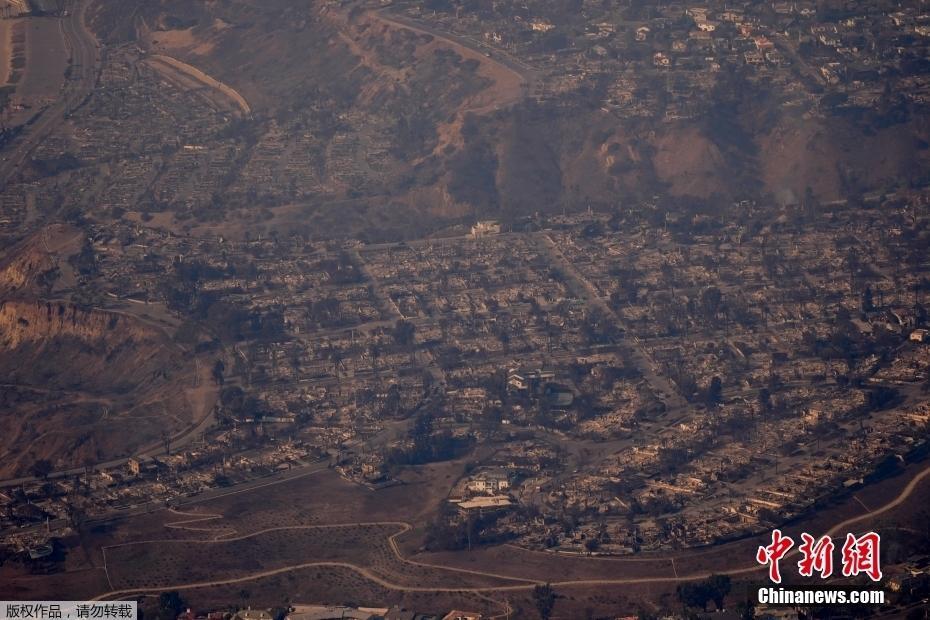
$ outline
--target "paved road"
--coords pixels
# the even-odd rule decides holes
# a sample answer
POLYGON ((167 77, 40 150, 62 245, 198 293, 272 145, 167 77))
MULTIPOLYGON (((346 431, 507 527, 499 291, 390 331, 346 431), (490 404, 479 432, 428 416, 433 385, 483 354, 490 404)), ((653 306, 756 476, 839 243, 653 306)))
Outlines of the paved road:
MULTIPOLYGON (((628 334, 633 333, 622 319, 604 300, 597 289, 563 254, 556 243, 548 234, 542 233, 536 237, 540 242, 537 246, 541 252, 548 256, 552 265, 559 267, 566 279, 568 287, 573 295, 582 298, 593 307, 598 308, 605 317, 609 317, 628 334)), ((668 409, 675 410, 686 408, 687 404, 672 381, 659 371, 658 366, 639 341, 623 339, 619 345, 625 350, 626 357, 636 365, 659 398, 665 402, 668 409)))
POLYGON ((59 19, 62 36, 70 53, 70 75, 65 84, 62 95, 56 102, 41 112, 35 122, 23 128, 23 133, 14 140, 11 148, 4 153, 4 159, 0 161, 0 191, 6 188, 35 148, 43 140, 58 127, 65 118, 83 103, 95 86, 97 71, 97 41, 84 25, 84 17, 87 3, 83 0, 77 0, 71 6, 66 17, 45 17, 32 19, 59 19))

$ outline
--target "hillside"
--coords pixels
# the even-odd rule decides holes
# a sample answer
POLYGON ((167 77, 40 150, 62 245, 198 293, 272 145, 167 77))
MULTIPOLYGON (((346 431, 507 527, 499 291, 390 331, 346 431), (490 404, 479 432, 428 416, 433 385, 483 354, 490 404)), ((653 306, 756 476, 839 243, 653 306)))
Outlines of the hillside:
POLYGON ((0 348, 4 353, 0 370, 9 382, 44 386, 48 388, 78 389, 99 394, 113 388, 120 392, 127 392, 155 382, 170 364, 172 353, 163 336, 154 330, 125 315, 81 308, 62 302, 20 302, 0 301, 0 348))
POLYGON ((165 431, 174 436, 187 428, 205 412, 193 409, 186 395, 199 363, 179 349, 168 333, 129 314, 95 309, 60 300, 48 300, 59 294, 69 295, 93 258, 83 231, 69 225, 51 225, 22 240, 0 259, 0 380, 0 478, 25 475, 36 460, 49 458, 58 470, 80 466, 86 461, 102 462, 158 445, 165 431))
POLYGON ((60 224, 53 224, 26 238, 8 251, 4 257, 0 259, 0 296, 34 296, 42 291, 47 292, 62 281, 73 282, 73 270, 66 260, 79 252, 84 238, 83 234, 72 226, 60 224))
POLYGON ((0 392, 3 413, 0 417, 0 476, 6 477, 24 474, 35 460, 48 457, 59 468, 80 466, 85 459, 100 461, 131 455, 140 448, 158 444, 163 430, 174 434, 184 429, 195 416, 184 394, 190 362, 185 362, 164 335, 128 316, 103 311, 84 309, 62 302, 1 301, 0 306, 0 376, 5 377, 0 392))
MULTIPOLYGON (((223 185, 199 211, 180 199, 157 206, 174 216, 157 220, 178 227, 188 218, 211 219, 208 230, 243 235, 255 227, 230 213, 248 214, 266 230, 376 240, 415 236, 479 217, 517 218, 531 214, 631 202, 661 194, 671 198, 793 200, 810 195, 824 202, 905 183, 925 181, 930 130, 920 114, 855 113, 829 103, 795 106, 763 80, 750 80, 744 72, 724 70, 689 114, 673 119, 663 115, 657 83, 645 79, 642 90, 655 109, 633 117, 598 104, 606 95, 596 74, 553 96, 529 98, 548 66, 533 68, 431 26, 429 20, 413 21, 369 4, 233 0, 225 2, 134 1, 117 3, 96 2, 90 16, 98 37, 111 45, 133 44, 147 51, 149 65, 184 67, 188 76, 200 76, 187 86, 201 94, 213 88, 218 110, 245 117, 221 133, 225 141, 232 134, 244 155, 217 181, 223 185)), ((165 76, 182 89, 186 81, 165 76)))

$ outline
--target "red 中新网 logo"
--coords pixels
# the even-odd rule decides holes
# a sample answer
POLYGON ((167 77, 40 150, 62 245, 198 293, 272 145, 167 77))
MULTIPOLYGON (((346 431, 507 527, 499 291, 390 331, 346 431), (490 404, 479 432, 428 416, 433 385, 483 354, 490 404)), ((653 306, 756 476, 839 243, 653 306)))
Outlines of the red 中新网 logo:
MULTIPOLYGON (((857 537, 851 533, 847 534, 841 550, 841 572, 844 577, 853 577, 862 574, 866 575, 873 581, 879 581, 882 577, 880 565, 880 535, 874 532, 869 532, 857 537)), ((834 555, 835 545, 831 537, 826 535, 818 539, 807 533, 801 533, 802 542, 797 549, 802 558, 797 562, 799 575, 811 578, 816 572, 824 580, 834 573, 834 555)), ((783 534, 779 529, 773 530, 770 544, 758 547, 756 559, 759 564, 768 565, 769 579, 774 583, 781 583, 782 579, 780 563, 795 545, 795 541, 789 536, 783 534)))

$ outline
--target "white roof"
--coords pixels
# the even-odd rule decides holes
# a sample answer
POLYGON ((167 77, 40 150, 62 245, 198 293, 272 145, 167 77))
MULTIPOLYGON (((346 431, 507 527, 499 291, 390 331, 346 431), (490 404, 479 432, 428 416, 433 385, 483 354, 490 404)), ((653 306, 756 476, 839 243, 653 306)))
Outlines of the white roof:
POLYGON ((460 507, 467 510, 472 509, 504 507, 510 506, 512 503, 508 496, 494 496, 490 497, 479 497, 458 503, 460 507))

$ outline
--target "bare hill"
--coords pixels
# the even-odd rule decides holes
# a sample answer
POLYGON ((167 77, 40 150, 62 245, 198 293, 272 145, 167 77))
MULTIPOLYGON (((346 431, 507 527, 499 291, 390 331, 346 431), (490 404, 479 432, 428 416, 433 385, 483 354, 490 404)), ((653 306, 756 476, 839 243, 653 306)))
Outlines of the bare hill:
POLYGON ((186 395, 197 369, 196 362, 180 350, 168 333, 128 314, 83 307, 66 301, 42 299, 75 285, 87 243, 83 232, 69 225, 52 225, 36 232, 12 248, 0 262, 0 464, 0 478, 27 475, 35 460, 49 459, 60 470, 127 456, 160 443, 163 431, 173 435, 183 431, 204 412, 193 410, 186 395))
POLYGON ((183 394, 194 365, 185 361, 165 335, 131 317, 111 312, 80 308, 63 302, 0 301, 0 376, 4 377, 0 393, 0 456, 0 476, 24 474, 35 460, 48 457, 59 468, 79 466, 87 459, 96 462, 133 454, 138 449, 159 443, 162 431, 177 433, 189 425, 195 415, 183 394))
POLYGON ((83 233, 71 226, 63 224, 53 224, 24 239, 7 253, 5 258, 0 259, 0 296, 24 296, 35 295, 39 290, 49 291, 57 281, 62 279, 71 280, 71 270, 66 259, 78 253, 84 238, 83 233))
POLYGON ((91 16, 98 37, 113 44, 132 41, 152 54, 172 58, 232 92, 239 108, 255 115, 246 129, 253 145, 279 142, 299 131, 308 137, 315 178, 310 190, 285 179, 286 158, 268 164, 273 182, 261 187, 233 182, 224 200, 242 209, 256 208, 256 198, 274 210, 263 222, 268 229, 292 230, 295 220, 324 235, 349 235, 370 239, 420 234, 477 216, 510 217, 662 195, 722 200, 811 194, 824 201, 904 183, 920 182, 927 167, 929 130, 920 115, 882 115, 881 110, 858 114, 824 104, 812 114, 781 105, 763 82, 753 83, 738 75, 722 77, 697 114, 671 121, 658 109, 654 117, 626 117, 600 106, 604 94, 594 82, 537 102, 526 99, 537 76, 534 70, 508 61, 505 52, 489 53, 422 22, 412 22, 362 3, 294 3, 283 0, 206 2, 134 1, 95 3, 91 16))

